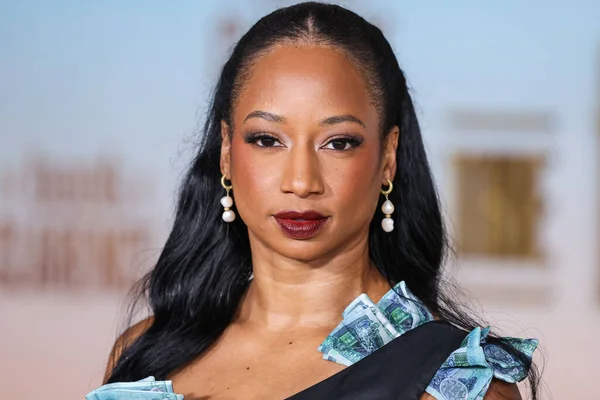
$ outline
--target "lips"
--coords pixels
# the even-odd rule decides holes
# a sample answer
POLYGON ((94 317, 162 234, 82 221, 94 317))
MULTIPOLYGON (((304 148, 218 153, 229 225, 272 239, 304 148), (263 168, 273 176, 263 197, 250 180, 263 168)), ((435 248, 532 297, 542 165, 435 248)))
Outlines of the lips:
POLYGON ((322 230, 329 218, 318 212, 313 210, 308 210, 306 211, 285 211, 275 214, 274 217, 280 228, 285 235, 293 239, 304 240, 314 237, 322 230))

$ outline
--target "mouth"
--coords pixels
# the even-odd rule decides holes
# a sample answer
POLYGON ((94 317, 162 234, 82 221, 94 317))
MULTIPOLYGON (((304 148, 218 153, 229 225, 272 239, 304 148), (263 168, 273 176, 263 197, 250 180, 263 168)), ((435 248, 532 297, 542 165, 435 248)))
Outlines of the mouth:
POLYGON ((323 228, 329 219, 330 218, 314 210, 309 210, 305 211, 286 211, 280 212, 274 215, 275 219, 283 233, 290 238, 298 240, 305 240, 315 237, 323 228))

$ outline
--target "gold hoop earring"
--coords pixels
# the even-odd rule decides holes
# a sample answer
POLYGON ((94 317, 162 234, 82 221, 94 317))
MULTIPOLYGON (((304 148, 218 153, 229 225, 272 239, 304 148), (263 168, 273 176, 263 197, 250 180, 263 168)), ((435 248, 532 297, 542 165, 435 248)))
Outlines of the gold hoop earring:
POLYGON ((224 211, 222 215, 222 218, 225 222, 230 223, 234 221, 236 216, 235 212, 231 208, 234 204, 233 199, 229 194, 232 188, 232 184, 228 185, 226 183, 226 176, 227 175, 223 174, 221 179, 221 183, 222 187, 226 190, 226 196, 222 197, 220 202, 224 208, 224 211))
POLYGON ((383 230, 388 233, 394 231, 394 221, 391 217, 391 214, 394 212, 395 208, 393 204, 388 197, 390 193, 391 193, 393 189, 393 185, 391 181, 387 178, 388 185, 389 185, 387 189, 381 189, 381 194, 385 196, 386 200, 382 205, 381 210, 385 216, 385 217, 382 221, 381 225, 383 230))

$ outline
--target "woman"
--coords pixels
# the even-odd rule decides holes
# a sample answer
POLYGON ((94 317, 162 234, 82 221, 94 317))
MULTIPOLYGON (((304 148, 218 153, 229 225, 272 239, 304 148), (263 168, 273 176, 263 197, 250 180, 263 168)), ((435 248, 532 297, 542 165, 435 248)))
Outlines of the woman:
POLYGON ((440 272, 447 244, 437 197, 407 85, 391 47, 379 29, 342 7, 310 2, 281 9, 261 19, 239 41, 220 75, 198 152, 183 182, 172 232, 156 265, 143 282, 153 316, 129 329, 116 343, 107 371, 105 386, 88 395, 88 399, 162 398, 209 399, 330 399, 490 399, 521 398, 514 382, 530 377, 535 398, 536 376, 529 369, 536 340, 494 339, 441 293, 440 272))

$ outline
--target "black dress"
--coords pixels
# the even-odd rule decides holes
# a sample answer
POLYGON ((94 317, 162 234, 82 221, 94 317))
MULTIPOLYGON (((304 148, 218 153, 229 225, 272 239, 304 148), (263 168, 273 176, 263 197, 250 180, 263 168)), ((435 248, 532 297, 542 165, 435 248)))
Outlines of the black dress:
POLYGON ((431 321, 411 330, 375 351, 368 356, 327 379, 316 384, 288 398, 288 400, 330 399, 351 400, 418 400, 442 364, 454 350, 458 348, 467 334, 444 321, 431 321))

